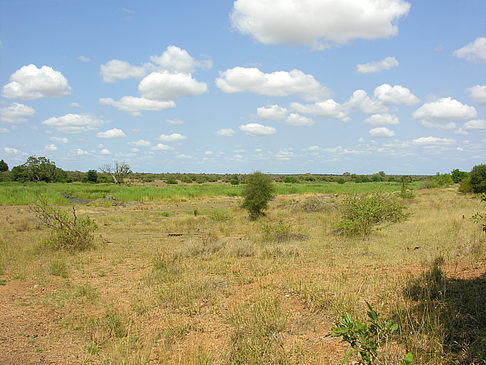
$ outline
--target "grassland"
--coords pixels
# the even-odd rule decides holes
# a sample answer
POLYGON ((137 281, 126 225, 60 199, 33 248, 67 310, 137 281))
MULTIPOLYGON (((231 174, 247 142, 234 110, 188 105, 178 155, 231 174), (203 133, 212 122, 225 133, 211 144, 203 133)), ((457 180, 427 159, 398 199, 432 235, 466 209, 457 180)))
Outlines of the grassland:
POLYGON ((279 196, 271 203, 267 216, 255 222, 249 221, 246 212, 240 209, 239 187, 215 184, 159 187, 74 184, 66 185, 0 185, 0 321, 2 325, 0 363, 11 364, 57 363, 90 364, 337 364, 343 359, 348 347, 336 338, 326 337, 334 323, 346 312, 358 320, 366 319, 366 300, 384 317, 399 324, 399 329, 383 349, 377 364, 399 364, 406 352, 413 352, 416 364, 483 364, 486 358, 486 234, 470 218, 476 211, 484 211, 480 201, 459 193, 455 188, 415 190, 415 198, 405 200, 409 217, 403 222, 381 226, 368 237, 348 237, 335 234, 342 194, 377 189, 400 190, 400 184, 286 184, 278 185, 279 196), (112 195, 118 200, 137 201, 143 204, 121 206, 108 204, 77 205, 77 214, 94 218, 98 225, 95 250, 72 254, 48 249, 42 243, 47 235, 28 206, 37 192, 43 193, 52 203, 66 206, 65 194, 84 199, 96 199, 112 195))

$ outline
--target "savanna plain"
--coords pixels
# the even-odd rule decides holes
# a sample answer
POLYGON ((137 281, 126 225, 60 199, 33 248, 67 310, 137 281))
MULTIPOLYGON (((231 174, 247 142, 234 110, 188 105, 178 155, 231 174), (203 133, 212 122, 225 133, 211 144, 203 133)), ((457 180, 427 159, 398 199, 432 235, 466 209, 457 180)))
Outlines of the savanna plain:
MULTIPOLYGON (((177 187, 120 186, 82 190, 79 184, 1 185, 0 231, 0 364, 340 364, 351 347, 340 338, 327 335, 346 313, 355 321, 367 323, 368 302, 383 320, 398 326, 391 336, 380 342, 374 364, 401 364, 407 353, 413 354, 413 364, 486 364, 486 232, 470 217, 485 210, 483 202, 473 195, 460 193, 456 187, 414 190, 404 197, 400 196, 400 184, 379 183, 358 185, 329 183, 313 190, 282 184, 263 217, 252 221, 241 207, 242 200, 236 187, 220 184, 195 186, 191 192, 155 193, 177 187), (394 195, 405 207, 403 220, 375 225, 368 235, 343 235, 339 227, 343 203, 349 194, 369 192, 376 189, 394 195), (79 218, 90 217, 96 224, 93 248, 81 251, 54 249, 49 245, 49 230, 42 223, 42 213, 33 209, 37 188, 48 204, 79 218), (63 195, 92 201, 87 203, 69 201, 63 195)), ((361 360, 353 352, 347 363, 356 363, 361 360)))

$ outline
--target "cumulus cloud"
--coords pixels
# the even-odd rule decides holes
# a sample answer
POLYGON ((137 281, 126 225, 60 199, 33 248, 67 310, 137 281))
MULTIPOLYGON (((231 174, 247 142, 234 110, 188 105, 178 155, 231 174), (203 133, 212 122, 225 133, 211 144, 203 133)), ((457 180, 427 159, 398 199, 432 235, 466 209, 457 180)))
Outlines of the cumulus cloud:
POLYGON ((87 63, 91 61, 92 60, 88 57, 81 55, 82 56, 78 56, 77 59, 82 62, 87 63))
POLYGON ((296 113, 291 113, 288 117, 286 121, 287 124, 294 126, 311 126, 315 124, 315 122, 311 119, 307 117, 300 115, 296 113))
POLYGON ((184 121, 183 120, 175 119, 168 119, 165 121, 167 124, 174 125, 180 125, 184 124, 184 121))
POLYGON ((253 92, 259 95, 270 96, 281 96, 298 95, 309 101, 316 101, 329 94, 329 90, 321 85, 315 79, 312 75, 306 74, 299 70, 293 70, 289 72, 283 71, 278 71, 270 73, 264 73, 257 68, 236 67, 220 73, 220 77, 216 79, 216 84, 223 92, 228 93, 253 92))
POLYGON ((239 129, 249 135, 254 136, 259 136, 275 134, 276 133, 276 129, 272 127, 265 126, 261 124, 257 123, 248 123, 250 124, 240 125, 239 129))
POLYGON ((346 102, 344 106, 348 108, 354 108, 360 110, 363 114, 386 113, 389 109, 380 101, 375 99, 371 99, 364 90, 356 90, 351 97, 348 102, 346 102))
POLYGON ((464 128, 466 130, 486 130, 486 121, 484 120, 472 120, 465 123, 464 128))
POLYGON ((114 129, 107 130, 103 132, 98 132, 96 136, 99 138, 109 139, 118 138, 125 138, 127 137, 125 133, 120 129, 116 128, 112 128, 114 129))
POLYGON ((161 67, 164 70, 175 73, 192 73, 197 68, 201 68, 206 70, 212 68, 212 61, 208 59, 201 61, 196 61, 187 51, 176 46, 168 46, 162 55, 158 56, 154 56, 150 57, 150 60, 161 67))
POLYGON ((71 89, 66 78, 58 71, 53 70, 50 66, 43 66, 39 68, 32 64, 22 67, 10 76, 10 82, 3 87, 2 93, 3 97, 10 99, 26 100, 30 100, 49 97, 63 97, 71 94, 71 89))
POLYGON ((312 115, 316 117, 331 118, 339 119, 344 122, 349 121, 348 111, 343 106, 332 99, 327 99, 327 100, 310 104, 305 105, 295 102, 290 104, 292 109, 304 114, 308 114, 312 115))
POLYGON ((75 150, 75 154, 79 156, 85 155, 89 154, 89 152, 78 148, 78 149, 75 150))
POLYGON ((382 84, 375 89, 374 94, 377 99, 387 104, 394 104, 392 105, 404 104, 410 106, 418 103, 419 99, 411 93, 409 89, 399 85, 392 86, 388 84, 382 84))
POLYGON ((15 148, 8 147, 4 147, 6 148, 3 148, 3 152, 7 154, 12 154, 14 155, 23 154, 23 152, 15 148))
POLYGON ((132 142, 128 142, 129 145, 131 145, 139 147, 147 147, 151 146, 151 143, 152 142, 141 139, 140 140, 132 142))
POLYGON ((284 43, 296 45, 308 45, 315 48, 321 49, 325 47, 324 42, 332 42, 343 44, 354 39, 369 39, 386 38, 396 35, 398 31, 397 20, 408 14, 411 5, 403 0, 329 0, 325 1, 305 0, 290 0, 284 1, 262 0, 236 0, 234 4, 231 19, 233 27, 242 33, 250 35, 259 42, 266 44, 277 44, 284 43))
POLYGON ((371 129, 369 132, 369 133, 372 137, 389 138, 394 136, 395 134, 395 132, 385 127, 376 127, 378 128, 371 129))
POLYGON ((454 99, 449 97, 445 98, 442 98, 436 101, 430 102, 423 105, 415 111, 412 115, 414 119, 418 119, 433 125, 439 123, 450 123, 456 121, 463 121, 475 118, 477 116, 477 112, 475 108, 464 104, 454 99))
POLYGON ((113 59, 104 64, 100 66, 100 72, 102 76, 104 82, 112 83, 117 81, 126 79, 131 78, 142 78, 146 73, 146 69, 143 67, 132 66, 127 62, 115 59, 113 59))
POLYGON ((141 111, 157 111, 175 108, 176 105, 174 101, 162 101, 136 97, 130 96, 125 96, 120 99, 116 101, 111 98, 100 98, 99 100, 100 104, 113 106, 122 111, 124 111, 134 116, 140 116, 142 115, 141 111))
POLYGON ((110 155, 111 153, 108 149, 104 148, 100 150, 100 154, 105 155, 110 155))
POLYGON ((161 151, 165 151, 173 149, 173 148, 164 144, 160 143, 151 148, 152 150, 161 151))
POLYGON ((47 151, 56 151, 58 149, 56 145, 52 144, 48 145, 47 145, 43 148, 47 151))
POLYGON ((463 58, 471 62, 479 62, 486 63, 486 37, 479 37, 473 42, 455 51, 454 50, 454 55, 459 58, 463 58))
POLYGON ((395 125, 399 124, 399 120, 397 116, 396 115, 386 114, 374 114, 364 120, 366 121, 364 122, 373 126, 384 126, 395 125))
POLYGON ((425 146, 443 146, 455 144, 455 141, 451 139, 445 138, 441 138, 429 136, 430 137, 421 137, 413 140, 414 145, 425 146))
POLYGON ((35 110, 28 106, 18 103, 14 103, 6 107, 0 108, 0 121, 7 123, 14 124, 21 124, 27 122, 29 118, 35 114, 35 110))
POLYGON ((217 131, 216 130, 216 135, 226 137, 230 137, 234 135, 235 133, 235 131, 233 129, 229 128, 224 128, 217 131))
POLYGON ((187 137, 178 133, 174 133, 169 135, 162 134, 158 137, 156 139, 161 141, 164 142, 170 143, 171 142, 179 142, 186 139, 187 137))
POLYGON ((42 124, 54 128, 58 131, 62 133, 69 134, 75 134, 95 130, 100 126, 104 124, 104 121, 93 117, 89 115, 73 114, 67 114, 60 117, 53 117, 46 120, 42 122, 42 124))
POLYGON ((7 133, 10 131, 8 129, 4 128, 0 128, 0 133, 7 133))
POLYGON ((206 83, 200 82, 192 78, 190 74, 181 73, 153 72, 146 76, 140 83, 138 89, 140 93, 144 98, 156 100, 173 100, 180 97, 200 95, 207 92, 208 90, 206 83))
POLYGON ((378 61, 368 63, 364 64, 358 64, 356 69, 358 73, 363 74, 373 73, 377 73, 397 67, 399 64, 398 60, 394 57, 386 57, 385 59, 378 61))
POLYGON ((471 97, 479 104, 486 104, 486 85, 480 86, 482 85, 477 85, 473 87, 468 89, 469 92, 471 97))
POLYGON ((287 109, 278 105, 270 105, 272 106, 265 107, 261 107, 257 108, 257 115, 262 119, 275 121, 282 120, 286 117, 287 113, 287 109))
POLYGON ((50 140, 54 142, 59 143, 65 144, 69 143, 69 139, 65 137, 51 137, 50 140))

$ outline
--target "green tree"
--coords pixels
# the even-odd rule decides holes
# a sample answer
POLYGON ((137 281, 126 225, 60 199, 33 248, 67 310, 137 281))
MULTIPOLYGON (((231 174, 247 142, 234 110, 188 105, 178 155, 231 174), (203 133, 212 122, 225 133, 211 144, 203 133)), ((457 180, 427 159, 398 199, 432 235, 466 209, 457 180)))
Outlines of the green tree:
POLYGON ((95 183, 97 182, 98 174, 96 170, 89 170, 87 173, 86 178, 88 182, 95 183))
POLYGON ((107 164, 103 165, 98 169, 103 173, 109 174, 112 178, 115 184, 119 184, 123 182, 123 179, 127 176, 132 173, 132 172, 129 165, 125 162, 120 162, 116 161, 113 165, 107 164))
POLYGON ((254 220, 263 215, 268 206, 269 201, 274 197, 274 188, 271 177, 258 171, 248 176, 248 182, 245 186, 242 193, 244 200, 242 207, 248 211, 250 215, 250 219, 254 220))
POLYGON ((474 193, 482 193, 486 192, 486 164, 480 164, 482 165, 478 165, 474 166, 469 176, 470 180, 470 184, 474 193))
POLYGON ((458 170, 460 169, 456 169, 451 172, 451 176, 454 183, 459 183, 463 180, 469 176, 470 175, 466 172, 458 170))
POLYGON ((67 180, 67 174, 61 169, 56 167, 55 163, 44 157, 40 157, 30 156, 23 165, 17 166, 12 169, 12 176, 15 181, 31 181, 38 182, 42 181, 47 182, 62 182, 67 180))
POLYGON ((9 167, 8 167, 7 163, 5 163, 3 159, 0 162, 0 172, 2 172, 9 171, 9 167))

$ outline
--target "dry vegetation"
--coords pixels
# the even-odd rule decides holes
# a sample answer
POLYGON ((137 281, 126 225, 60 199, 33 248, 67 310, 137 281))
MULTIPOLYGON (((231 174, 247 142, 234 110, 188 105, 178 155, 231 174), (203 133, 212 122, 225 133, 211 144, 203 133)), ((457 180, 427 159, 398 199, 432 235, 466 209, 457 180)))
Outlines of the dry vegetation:
POLYGON ((97 224, 94 249, 75 253, 50 249, 42 242, 49 235, 27 207, 0 206, 0 345, 0 364, 62 363, 127 364, 334 364, 341 362, 348 348, 338 338, 326 337, 335 322, 346 312, 358 320, 365 320, 368 301, 383 318, 400 325, 392 340, 382 349, 378 364, 399 364, 408 350, 414 354, 416 364, 485 363, 486 235, 470 216, 482 209, 481 202, 450 188, 417 191, 415 198, 407 201, 409 218, 401 222, 383 225, 364 238, 335 234, 342 197, 334 195, 281 195, 271 203, 266 217, 250 222, 239 198, 204 198, 129 206, 77 206, 77 215, 93 218, 97 224))

